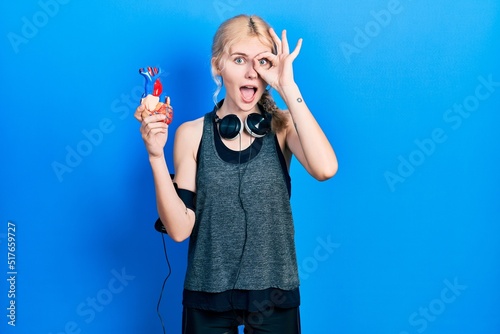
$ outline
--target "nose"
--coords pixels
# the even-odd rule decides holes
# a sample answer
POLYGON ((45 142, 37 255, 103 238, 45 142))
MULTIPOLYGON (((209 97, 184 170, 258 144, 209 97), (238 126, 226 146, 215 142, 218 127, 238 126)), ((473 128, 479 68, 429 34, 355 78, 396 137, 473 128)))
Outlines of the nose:
POLYGON ((245 76, 248 79, 256 79, 258 76, 258 74, 255 70, 252 63, 250 61, 249 64, 247 66, 247 70, 245 76))

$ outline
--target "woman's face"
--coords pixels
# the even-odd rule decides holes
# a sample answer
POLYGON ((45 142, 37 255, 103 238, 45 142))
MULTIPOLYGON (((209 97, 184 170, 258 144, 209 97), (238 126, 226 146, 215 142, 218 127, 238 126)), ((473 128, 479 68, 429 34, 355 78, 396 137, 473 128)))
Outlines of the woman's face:
POLYGON ((255 70, 254 66, 259 66, 269 68, 269 63, 264 59, 259 62, 255 65, 254 60, 260 54, 267 51, 272 51, 270 47, 265 45, 256 37, 246 37, 233 45, 230 49, 228 54, 224 55, 222 62, 222 68, 220 73, 222 77, 226 91, 225 104, 227 103, 232 112, 237 111, 256 111, 256 105, 264 92, 267 84, 259 75, 255 70))

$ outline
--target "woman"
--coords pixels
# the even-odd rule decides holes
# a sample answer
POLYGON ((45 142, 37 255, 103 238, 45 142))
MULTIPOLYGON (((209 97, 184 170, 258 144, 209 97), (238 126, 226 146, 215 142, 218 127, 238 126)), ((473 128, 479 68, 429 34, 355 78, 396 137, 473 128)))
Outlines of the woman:
POLYGON ((151 113, 143 104, 137 108, 135 116, 141 123, 140 129, 149 157, 154 179, 159 216, 170 237, 179 242, 189 238, 188 264, 184 288, 183 333, 237 333, 237 325, 245 324, 245 333, 300 333, 299 308, 299 282, 294 240, 293 220, 290 205, 290 179, 288 172, 293 155, 315 179, 326 181, 337 172, 337 160, 331 145, 307 106, 294 79, 292 64, 301 49, 301 38, 291 54, 285 30, 280 39, 271 27, 258 16, 239 15, 224 22, 215 33, 212 48, 212 75, 217 85, 214 102, 223 84, 226 94, 213 110, 202 117, 179 126, 174 139, 174 160, 175 178, 171 180, 163 149, 169 135, 164 115, 151 113), (279 93, 289 110, 279 110, 268 91, 269 86, 279 93))

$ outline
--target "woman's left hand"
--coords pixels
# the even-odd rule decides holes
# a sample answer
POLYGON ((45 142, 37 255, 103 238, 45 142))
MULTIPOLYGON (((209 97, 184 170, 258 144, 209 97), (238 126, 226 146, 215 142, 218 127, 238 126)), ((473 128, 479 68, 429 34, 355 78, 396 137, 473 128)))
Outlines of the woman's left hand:
POLYGON ((288 85, 294 84, 293 71, 292 63, 298 55, 300 51, 302 43, 302 39, 299 39, 293 52, 290 54, 289 46, 286 34, 286 30, 283 29, 281 41, 273 29, 269 31, 275 43, 277 50, 277 54, 273 54, 272 52, 264 52, 255 57, 253 61, 255 71, 274 89, 281 93, 282 89, 288 85))

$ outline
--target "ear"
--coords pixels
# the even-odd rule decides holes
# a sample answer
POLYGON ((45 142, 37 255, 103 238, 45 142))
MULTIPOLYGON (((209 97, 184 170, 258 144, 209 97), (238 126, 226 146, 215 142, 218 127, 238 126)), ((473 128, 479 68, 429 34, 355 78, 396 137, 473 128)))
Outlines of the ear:
POLYGON ((214 75, 221 75, 221 71, 219 67, 219 64, 217 64, 217 59, 214 57, 212 57, 211 62, 211 70, 214 75))

